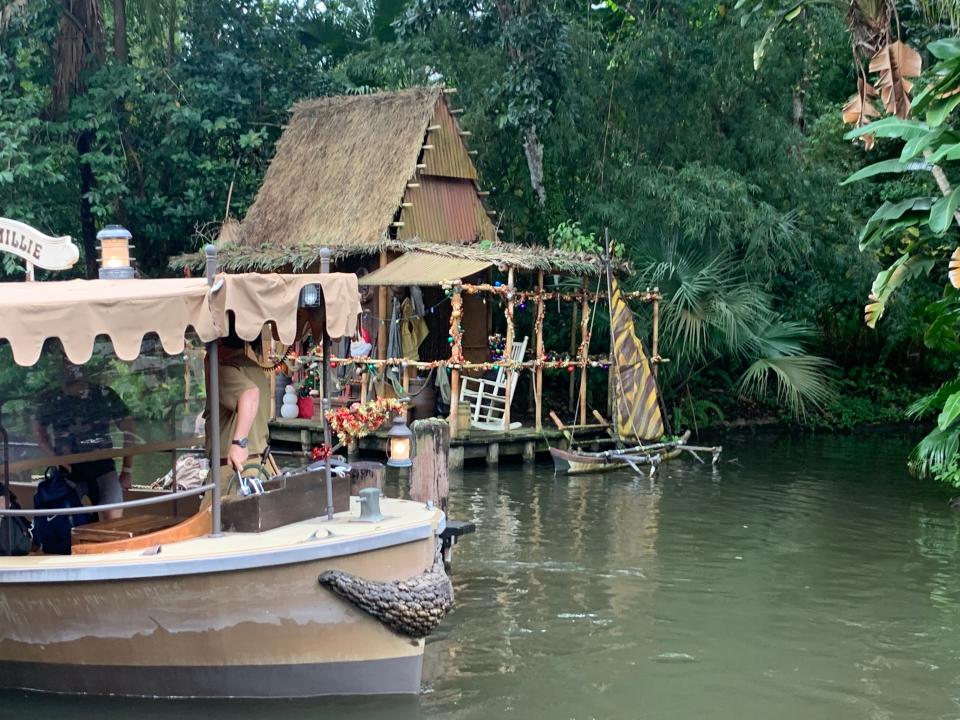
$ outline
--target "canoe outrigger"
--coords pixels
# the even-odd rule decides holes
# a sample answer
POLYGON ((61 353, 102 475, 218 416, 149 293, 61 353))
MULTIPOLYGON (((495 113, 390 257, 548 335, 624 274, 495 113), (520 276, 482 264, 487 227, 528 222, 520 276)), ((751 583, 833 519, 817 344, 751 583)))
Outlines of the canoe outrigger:
POLYGON ((566 426, 555 413, 549 414, 560 431, 564 433, 569 445, 568 449, 550 448, 556 472, 564 474, 586 474, 628 467, 638 473, 643 469, 652 474, 663 461, 675 458, 686 452, 699 459, 698 452, 710 453, 713 464, 718 461, 722 447, 689 446, 690 430, 677 437, 671 438, 656 378, 634 326, 633 314, 611 270, 609 237, 605 241, 605 264, 610 313, 612 391, 615 396, 613 422, 609 423, 598 412, 593 414, 600 423, 589 427, 606 429, 610 436, 607 440, 616 446, 611 450, 590 451, 577 444, 575 438, 576 426, 566 426))
MULTIPOLYGON (((195 489, 153 494, 134 501, 55 510, 11 509, 9 472, 4 475, 4 500, 0 517, 88 513, 120 508, 132 516, 145 506, 164 507, 209 493, 213 501, 192 516, 132 539, 75 546, 73 554, 0 557, 0 687, 81 694, 174 697, 298 697, 338 694, 418 693, 425 638, 452 607, 452 587, 438 558, 446 517, 430 504, 383 498, 378 514, 347 493, 335 499, 330 462, 273 481, 278 492, 303 493, 299 519, 259 532, 229 531, 226 519, 241 502, 268 498, 272 493, 246 498, 221 498, 218 462, 212 462, 209 480, 195 489)), ((120 360, 137 358, 145 333, 157 333, 166 354, 182 353, 189 328, 206 344, 210 365, 210 427, 217 428, 217 339, 227 334, 227 313, 234 313, 237 335, 249 341, 271 323, 281 343, 295 340, 298 300, 305 285, 317 285, 321 294, 323 343, 353 331, 360 310, 356 275, 335 273, 307 275, 217 275, 214 249, 209 247, 206 279, 106 280, 0 284, 0 340, 8 343, 18 366, 35 366, 47 338, 59 338, 71 363, 88 361, 96 335, 108 335, 120 360)), ((220 457, 218 432, 213 431, 213 458, 220 457)), ((66 459, 47 457, 42 464, 58 465, 66 459)), ((109 449, 112 458, 131 448, 109 449)))

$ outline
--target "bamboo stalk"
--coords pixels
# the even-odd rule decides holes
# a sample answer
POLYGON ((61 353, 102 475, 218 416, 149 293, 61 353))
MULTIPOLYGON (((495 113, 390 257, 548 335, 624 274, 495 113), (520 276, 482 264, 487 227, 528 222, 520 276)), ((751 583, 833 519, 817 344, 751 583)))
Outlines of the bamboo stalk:
POLYGON ((544 285, 544 273, 541 269, 538 273, 538 291, 536 303, 536 316, 534 328, 536 339, 536 364, 534 384, 535 414, 535 429, 539 432, 542 428, 542 404, 543 382, 543 368, 540 362, 543 358, 544 348, 543 328, 545 309, 545 305, 542 294, 544 285))
POLYGON ((509 267, 507 285, 510 290, 507 295, 505 306, 506 328, 506 340, 504 354, 504 359, 511 363, 507 368, 503 421, 503 429, 506 433, 510 427, 511 396, 510 391, 514 374, 512 363, 512 357, 514 326, 514 305, 513 292, 515 281, 514 267, 509 267))
POLYGON ((579 396, 579 418, 580 424, 586 424, 587 410, 588 357, 590 340, 590 330, 589 326, 590 312, 588 301, 588 278, 583 278, 584 297, 581 308, 581 331, 580 360, 582 364, 581 369, 579 396))
MULTIPOLYGON (((577 353, 576 335, 578 321, 579 305, 573 303, 572 308, 572 314, 570 336, 570 349, 569 353, 572 358, 577 353)), ((571 371, 568 386, 568 411, 573 412, 575 404, 575 380, 574 375, 571 371)))
MULTIPOLYGON (((459 284, 454 284, 451 300, 450 334, 453 339, 451 346, 451 361, 463 362, 462 349, 462 340, 459 329, 460 321, 462 314, 462 299, 459 284)), ((459 429, 459 405, 460 383, 460 370, 454 367, 451 371, 451 395, 449 425, 451 438, 457 437, 459 429)))
MULTIPOLYGON (((652 304, 652 334, 651 353, 654 358, 659 357, 659 299, 655 299, 652 304)), ((655 361, 652 366, 652 372, 655 378, 657 377, 659 364, 655 361)), ((658 292, 658 288, 655 288, 654 292, 658 292)))

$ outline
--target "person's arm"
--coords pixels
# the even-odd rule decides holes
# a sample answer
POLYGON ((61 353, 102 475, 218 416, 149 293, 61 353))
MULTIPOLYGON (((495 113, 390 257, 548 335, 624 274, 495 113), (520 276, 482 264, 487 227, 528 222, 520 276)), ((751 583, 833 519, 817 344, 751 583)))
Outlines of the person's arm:
MULTIPOLYGON (((41 451, 52 457, 56 457, 57 453, 53 445, 45 423, 36 418, 33 421, 34 434, 37 444, 41 451)), ((69 472, 71 469, 71 465, 62 465, 69 472)))
MULTIPOLYGON (((116 425, 123 435, 123 447, 126 448, 134 446, 135 421, 129 416, 117 421, 116 425)), ((122 458, 122 469, 120 475, 121 486, 125 489, 129 489, 132 483, 133 455, 128 455, 122 458)))
MULTIPOLYGON (((248 437, 258 410, 260 399, 259 389, 254 386, 243 390, 237 399, 237 414, 234 434, 232 440, 238 440, 248 437)), ((227 455, 228 463, 239 472, 249 457, 249 449, 235 444, 231 443, 227 455)))

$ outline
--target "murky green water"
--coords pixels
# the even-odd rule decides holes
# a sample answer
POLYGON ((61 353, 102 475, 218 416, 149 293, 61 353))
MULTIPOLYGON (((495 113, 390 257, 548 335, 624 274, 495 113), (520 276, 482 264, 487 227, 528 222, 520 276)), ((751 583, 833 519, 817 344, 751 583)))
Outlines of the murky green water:
POLYGON ((452 489, 453 515, 476 519, 479 533, 461 543, 455 557, 456 610, 428 644, 424 693, 420 698, 266 703, 158 702, 48 698, 17 693, 0 696, 0 717, 99 717, 177 720, 359 718, 606 718, 643 719, 960 718, 960 572, 960 518, 946 509, 947 492, 914 483, 902 470, 908 439, 885 435, 856 438, 727 438, 724 462, 715 472, 690 460, 665 466, 656 485, 624 475, 555 479, 549 466, 467 470, 452 489))

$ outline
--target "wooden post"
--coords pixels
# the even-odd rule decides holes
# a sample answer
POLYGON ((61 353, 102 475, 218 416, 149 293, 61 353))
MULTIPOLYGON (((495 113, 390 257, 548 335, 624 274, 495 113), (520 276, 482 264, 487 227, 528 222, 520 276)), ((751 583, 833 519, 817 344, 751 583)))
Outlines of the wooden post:
MULTIPOLYGON (((460 322, 462 315, 462 300, 460 283, 458 282, 452 287, 451 306, 450 335, 452 339, 450 361, 452 365, 463 361, 462 344, 460 329, 460 322)), ((451 367, 451 391, 449 425, 450 438, 457 437, 459 429, 458 424, 460 384, 460 369, 456 367, 451 367)))
MULTIPOLYGON (((579 306, 574 302, 572 303, 572 315, 570 337, 570 349, 569 353, 572 360, 577 352, 577 341, 576 343, 578 320, 578 312, 579 306)), ((573 412, 575 405, 575 382, 574 373, 570 371, 569 376, 568 399, 568 411, 573 412)))
POLYGON ((588 291, 588 280, 585 276, 582 283, 583 291, 583 296, 581 304, 581 324, 580 333, 581 337, 580 354, 581 371, 580 378, 579 403, 579 423, 585 426, 587 414, 587 390, 590 335, 590 313, 588 291))
POLYGON ((411 426, 415 451, 412 461, 409 492, 411 499, 420 502, 431 502, 448 514, 449 483, 448 458, 450 447, 450 427, 446 421, 436 418, 427 418, 414 421, 411 426))
MULTIPOLYGON (((512 364, 512 356, 514 329, 514 288, 515 282, 514 267, 509 267, 507 285, 508 289, 505 306, 506 330, 506 337, 504 353, 504 361, 512 364)), ((510 428, 511 397, 510 390, 515 372, 511 364, 507 367, 503 420, 503 431, 508 432, 510 428)))
MULTIPOLYGON (((389 289, 385 286, 379 286, 378 291, 378 307, 379 323, 377 331, 377 359, 384 360, 387 356, 387 350, 389 331, 387 320, 390 312, 389 305, 389 289)), ((385 366, 380 368, 383 380, 376 385, 376 390, 379 397, 383 397, 387 387, 385 366)), ((388 263, 388 251, 381 250, 379 268, 385 267, 388 263)))
MULTIPOLYGON (((652 342, 651 346, 652 364, 652 372, 655 379, 658 374, 659 363, 654 359, 659 357, 659 299, 655 298, 652 302, 652 342)), ((654 288, 654 293, 659 293, 658 288, 654 288)))
POLYGON ((544 273, 541 269, 538 273, 538 289, 534 329, 536 337, 534 389, 535 409, 535 430, 539 432, 542 428, 542 408, 543 374, 542 364, 544 349, 543 326, 545 310, 545 305, 543 296, 544 290, 544 273))
POLYGON ((385 467, 382 463, 367 461, 356 461, 350 463, 351 490, 350 494, 354 496, 358 495, 359 490, 371 487, 375 487, 382 491, 384 485, 385 467))

